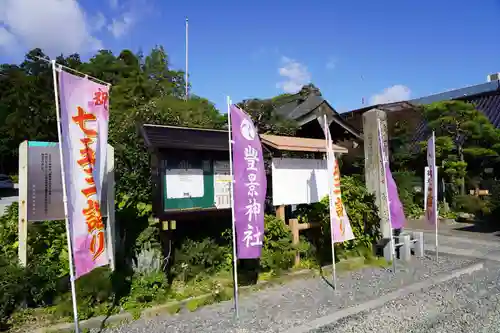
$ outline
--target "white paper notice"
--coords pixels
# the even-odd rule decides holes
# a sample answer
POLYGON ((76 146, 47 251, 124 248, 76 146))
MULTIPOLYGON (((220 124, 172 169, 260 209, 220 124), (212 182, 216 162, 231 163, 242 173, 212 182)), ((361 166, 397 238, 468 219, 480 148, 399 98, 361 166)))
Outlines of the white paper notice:
POLYGON ((166 169, 166 185, 167 199, 197 198, 204 197, 204 177, 202 169, 166 169))
POLYGON ((223 209, 230 208, 230 182, 231 182, 229 161, 214 161, 214 191, 215 201, 214 203, 217 209, 223 209))

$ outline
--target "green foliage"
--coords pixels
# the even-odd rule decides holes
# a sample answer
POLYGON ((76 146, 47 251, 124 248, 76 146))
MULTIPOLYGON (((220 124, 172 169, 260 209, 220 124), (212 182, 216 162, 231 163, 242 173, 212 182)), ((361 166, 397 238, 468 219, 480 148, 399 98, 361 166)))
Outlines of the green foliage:
POLYGON ((401 172, 393 172, 392 174, 397 185, 399 197, 403 206, 406 218, 419 218, 423 213, 423 206, 422 208, 423 197, 422 193, 418 193, 414 191, 415 186, 421 186, 422 180, 416 176, 414 172, 406 171, 401 172))
POLYGON ((231 249, 227 246, 221 246, 214 240, 210 238, 206 238, 199 242, 188 239, 183 242, 176 255, 176 261, 172 272, 177 276, 181 277, 182 280, 186 282, 202 274, 207 275, 214 274, 224 269, 228 268, 228 262, 227 258, 231 256, 231 249))
MULTIPOLYGON (((343 176, 341 180, 342 198, 354 233, 355 239, 347 242, 335 244, 336 251, 336 255, 341 256, 345 253, 355 251, 359 249, 370 248, 380 238, 380 234, 379 230, 380 222, 378 215, 373 195, 368 193, 364 184, 359 178, 347 176, 343 176)), ((318 259, 320 263, 331 261, 331 236, 329 212, 329 199, 326 197, 319 202, 311 205, 301 205, 299 208, 299 220, 302 222, 320 222, 321 226, 321 230, 320 237, 316 244, 318 259)))
POLYGON ((277 272, 289 269, 293 266, 296 251, 292 243, 292 235, 290 230, 286 225, 283 220, 279 219, 272 215, 265 215, 265 229, 262 254, 260 262, 261 268, 264 271, 270 271, 277 272))
POLYGON ((455 198, 454 205, 454 211, 461 212, 473 214, 476 216, 483 216, 491 212, 491 207, 490 203, 488 199, 483 199, 477 196, 469 195, 460 195, 455 198))
POLYGON ((8 258, 2 253, 0 253, 0 331, 1 331, 7 328, 7 323, 10 316, 20 305, 23 300, 23 296, 25 288, 25 271, 20 267, 17 264, 9 262, 8 258))
POLYGON ((162 253, 159 249, 152 248, 151 243, 145 243, 140 252, 136 256, 135 261, 133 265, 133 271, 136 273, 142 274, 144 275, 156 273, 163 272, 166 267, 166 263, 162 253))
POLYGON ((18 240, 17 234, 18 234, 18 203, 14 203, 8 207, 4 215, 0 216, 0 256, 11 259, 12 258, 17 258, 18 240))
MULTIPOLYGON (((107 302, 112 300, 113 290, 111 283, 112 280, 109 268, 102 267, 95 270, 88 274, 83 276, 76 281, 76 290, 78 309, 79 318, 83 320, 102 313, 103 309, 100 307, 107 302)), ((54 311, 55 314, 62 317, 72 318, 73 314, 72 307, 71 293, 67 292, 59 296, 56 302, 57 305, 54 311)))
MULTIPOLYGON (((221 129, 226 128, 227 116, 220 114, 210 101, 194 95, 185 100, 184 91, 184 73, 171 68, 167 54, 162 47, 155 47, 146 55, 136 54, 124 49, 118 56, 107 50, 101 50, 87 61, 83 61, 77 54, 57 57, 58 62, 112 84, 110 109, 109 142, 115 149, 116 217, 121 242, 116 271, 112 272, 107 268, 100 268, 76 280, 80 320, 103 314, 110 314, 125 309, 134 311, 152 303, 195 296, 208 292, 211 296, 193 303, 193 307, 230 298, 227 288, 231 283, 232 249, 229 237, 186 238, 174 241, 175 255, 164 260, 158 221, 152 218, 150 157, 137 130, 137 125, 143 123, 221 129), (165 274, 166 265, 171 265, 171 274, 165 274)), ((28 254, 29 264, 25 269, 16 262, 17 250, 18 206, 14 203, 0 219, 0 327, 5 325, 12 312, 24 307, 45 307, 54 317, 72 317, 72 309, 68 275, 68 253, 65 225, 63 221, 38 222, 30 225, 28 254)), ((20 65, 0 65, 0 160, 0 173, 12 174, 17 172, 18 144, 24 140, 57 141, 57 136, 51 67, 36 57, 47 58, 39 48, 29 52, 20 65)), ((296 251, 300 252, 302 258, 309 260, 321 248, 311 244, 302 236, 299 247, 293 247, 291 232, 282 220, 266 215, 264 245, 261 260, 251 267, 242 259, 239 264, 243 273, 265 272, 270 275, 292 268, 296 251)), ((345 251, 353 251, 359 246, 369 246, 378 235, 378 219, 372 196, 368 195, 361 182, 355 178, 344 177, 342 185, 346 207, 357 239, 337 246, 345 251)), ((259 100, 243 101, 243 107, 252 117, 261 133, 295 135, 297 125, 283 119, 274 112, 275 107, 288 103, 291 96, 283 95, 266 101, 259 100)), ((309 210, 306 218, 320 216, 323 248, 329 249, 329 230, 324 201, 309 210)), ((230 236, 230 229, 223 233, 230 236)))
MULTIPOLYGON (((500 134, 499 130, 495 128, 484 114, 477 110, 473 104, 462 101, 443 101, 424 106, 424 117, 430 129, 435 131, 436 139, 436 152, 438 166, 444 161, 444 173, 446 180, 451 186, 448 192, 451 200, 457 194, 465 195, 465 178, 467 174, 473 176, 481 174, 485 167, 490 167, 498 162, 500 134)), ((422 147, 426 147, 426 142, 421 142, 422 147)))

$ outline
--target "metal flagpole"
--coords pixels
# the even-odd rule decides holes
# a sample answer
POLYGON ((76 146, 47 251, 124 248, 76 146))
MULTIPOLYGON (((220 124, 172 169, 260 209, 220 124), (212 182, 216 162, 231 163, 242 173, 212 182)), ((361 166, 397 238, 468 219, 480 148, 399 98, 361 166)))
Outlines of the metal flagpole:
POLYGON ((61 171, 63 195, 63 202, 65 218, 65 222, 67 235, 67 241, 69 262, 70 278, 74 319, 75 329, 75 333, 80 333, 77 308, 77 304, 75 282, 75 276, 74 271, 72 243, 69 221, 68 214, 68 208, 65 175, 65 171, 63 154, 62 139, 62 133, 60 116, 59 97, 58 93, 57 76, 56 64, 55 60, 51 60, 52 65, 54 86, 54 91, 58 132, 59 150, 61 167, 61 171))
POLYGON ((433 169, 434 174, 433 178, 433 208, 436 212, 435 216, 435 220, 433 221, 435 225, 435 236, 436 256, 436 260, 437 262, 439 258, 438 255, 438 218, 437 201, 438 203, 437 196, 438 178, 436 162, 435 147, 436 143, 435 142, 435 133, 433 130, 432 134, 434 150, 433 155, 433 163, 434 171, 433 169))
POLYGON ((381 126, 381 122, 380 119, 377 119, 378 123, 378 133, 380 145, 380 152, 382 159, 383 170, 385 179, 384 183, 385 185, 388 214, 388 219, 390 227, 390 237, 391 255, 392 259, 393 273, 396 273, 396 269, 395 262, 396 259, 395 246, 393 231, 392 220, 390 209, 390 203, 387 179, 387 175, 386 171, 387 165, 386 166, 387 161, 387 157, 385 154, 385 147, 382 147, 383 142, 381 126))
POLYGON ((234 179, 233 170, 232 143, 233 144, 231 129, 231 109, 230 111, 231 101, 229 96, 227 97, 228 119, 228 138, 229 148, 230 170, 230 197, 232 220, 233 260, 233 274, 234 306, 235 314, 236 318, 239 318, 238 286, 237 265, 237 243, 236 236, 235 219, 234 204, 233 185, 235 181, 234 179))
POLYGON ((186 101, 188 100, 189 96, 189 92, 188 83, 189 79, 188 70, 188 50, 189 52, 188 45, 188 18, 186 18, 185 23, 185 44, 186 42, 185 49, 185 61, 186 65, 185 82, 185 95, 186 101))
MULTIPOLYGON (((332 211, 333 203, 333 197, 332 199, 333 193, 333 174, 329 174, 329 210, 330 214, 331 236, 331 241, 332 263, 332 270, 333 286, 336 291, 336 269, 334 241, 333 228, 334 228, 333 223, 333 209, 332 211)), ((328 167, 333 164, 333 168, 327 172, 334 172, 334 159, 333 161, 334 156, 331 156, 331 140, 326 113, 324 116, 325 136, 325 146, 327 158, 327 169, 331 169, 328 167)))

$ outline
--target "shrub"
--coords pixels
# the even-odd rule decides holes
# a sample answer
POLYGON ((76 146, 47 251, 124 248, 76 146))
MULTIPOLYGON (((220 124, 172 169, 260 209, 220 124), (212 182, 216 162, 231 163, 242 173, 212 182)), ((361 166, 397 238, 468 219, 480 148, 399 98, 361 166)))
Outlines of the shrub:
POLYGON ((162 272, 164 271, 166 262, 160 250, 152 247, 150 243, 145 243, 142 247, 140 251, 136 256, 135 261, 133 267, 133 272, 141 274, 146 274, 162 272))
POLYGON ((0 253, 0 331, 6 329, 8 320, 13 312, 19 307, 23 300, 26 283, 25 280, 25 270, 17 264, 11 262, 10 258, 7 258, 0 253))
MULTIPOLYGON (((113 288, 111 283, 112 279, 112 274, 108 267, 101 267, 94 270, 90 273, 79 278, 76 282, 76 292, 79 318, 82 320, 87 319, 95 315, 101 314, 101 305, 112 302, 113 292, 113 288)), ((71 293, 67 291, 69 288, 69 280, 68 278, 64 289, 66 292, 56 299, 56 305, 55 314, 62 317, 72 317, 73 315, 71 293)))
POLYGON ((190 280, 201 274, 213 274, 224 269, 228 269, 226 258, 231 255, 231 247, 218 245, 217 242, 211 238, 206 238, 198 242, 190 239, 185 240, 177 251, 175 257, 175 261, 173 269, 173 273, 185 281, 190 280))
POLYGON ((292 243, 292 235, 290 230, 286 225, 283 220, 279 219, 272 215, 265 215, 265 229, 262 254, 260 261, 261 269, 264 271, 272 271, 277 272, 291 268, 293 266, 296 250, 292 243))
POLYGON ((155 272, 134 274, 130 291, 130 295, 125 298, 123 302, 125 308, 141 307, 145 304, 167 298, 170 288, 165 273, 159 271, 155 272))
MULTIPOLYGON (((336 252, 336 256, 341 256, 347 252, 358 251, 356 249, 371 248, 372 244, 380 238, 380 234, 379 230, 380 222, 378 215, 373 195, 368 193, 362 181, 357 177, 343 176, 341 182, 342 196, 354 235, 355 239, 347 242, 335 244, 336 252)), ((300 222, 320 222, 321 228, 319 238, 314 240, 317 250, 317 255, 318 261, 322 264, 327 262, 331 262, 331 235, 329 209, 329 200, 326 196, 320 202, 309 205, 301 205, 298 210, 298 214, 300 222)))
POLYGON ((18 257, 17 248, 18 250, 18 203, 15 202, 7 208, 5 214, 0 216, 0 256, 4 255, 3 256, 3 260, 7 260, 8 262, 12 262, 13 258, 15 261, 18 257))
POLYGON ((490 204, 488 199, 482 199, 477 196, 467 195, 459 195, 455 197, 454 206, 455 211, 473 214, 477 216, 482 216, 487 214, 491 211, 490 204))
POLYGON ((417 177, 414 172, 403 171, 405 172, 393 172, 393 176, 395 181, 397 185, 399 197, 403 205, 405 216, 411 218, 418 218, 422 216, 423 212, 423 198, 422 193, 415 193, 414 187, 422 184, 421 178, 417 177))

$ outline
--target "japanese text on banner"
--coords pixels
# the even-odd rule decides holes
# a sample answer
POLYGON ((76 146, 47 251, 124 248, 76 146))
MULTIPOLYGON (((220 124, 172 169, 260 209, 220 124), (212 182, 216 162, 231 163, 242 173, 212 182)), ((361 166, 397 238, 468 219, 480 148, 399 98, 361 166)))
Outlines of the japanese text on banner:
POLYGON ((75 277, 77 278, 90 272, 95 268, 109 263, 106 248, 106 235, 100 205, 107 145, 108 125, 109 88, 86 79, 61 71, 59 75, 59 84, 61 107, 62 150, 64 162, 66 188, 68 203, 68 215, 75 269, 75 277))
POLYGON ((231 135, 233 142, 233 170, 234 184, 233 188, 234 212, 234 223, 236 232, 237 244, 237 255, 239 259, 246 259, 259 258, 261 254, 264 232, 264 208, 267 185, 262 152, 262 148, 258 134, 251 119, 244 111, 233 105, 230 108, 231 130, 231 135))

